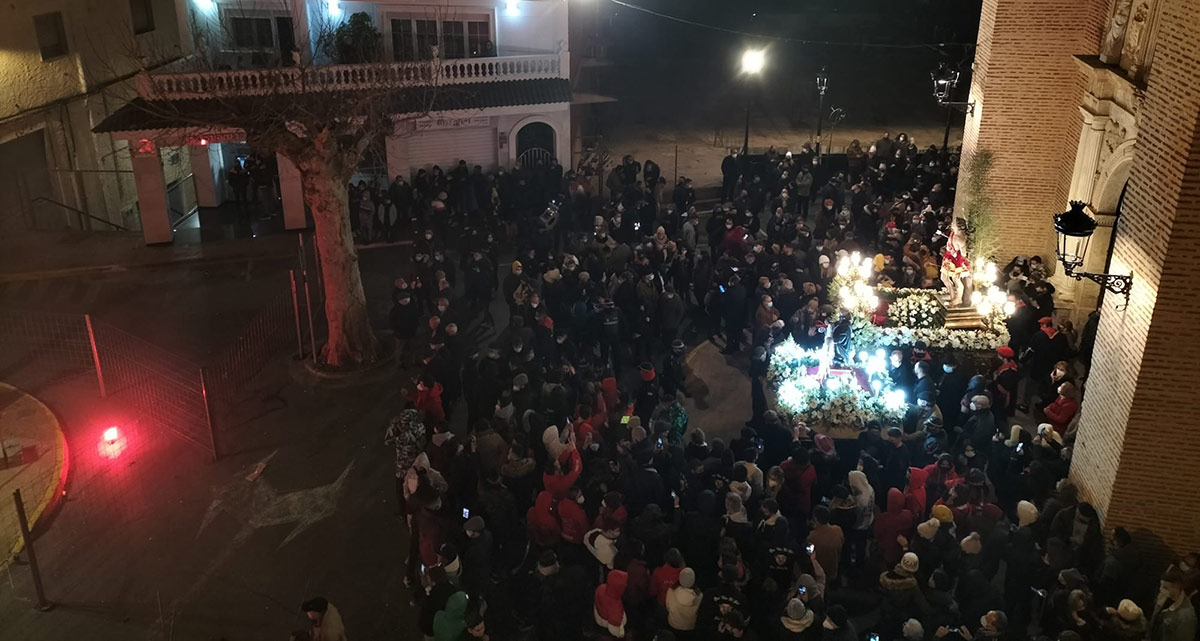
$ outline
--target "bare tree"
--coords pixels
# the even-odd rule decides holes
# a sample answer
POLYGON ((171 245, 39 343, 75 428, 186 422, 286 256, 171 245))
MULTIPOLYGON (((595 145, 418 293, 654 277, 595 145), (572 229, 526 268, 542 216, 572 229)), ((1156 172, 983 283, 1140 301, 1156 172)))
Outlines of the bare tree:
MULTIPOLYGON (((380 62, 380 43, 347 43, 335 24, 319 25, 316 58, 322 57, 323 42, 333 42, 346 52, 348 44, 362 63, 320 67, 308 55, 308 34, 293 34, 298 52, 276 68, 256 71, 242 78, 253 78, 253 85, 223 79, 237 74, 216 69, 215 57, 201 49, 185 62, 184 68, 213 72, 190 77, 153 76, 143 78, 151 93, 130 102, 160 129, 172 129, 193 140, 207 131, 240 130, 251 147, 276 152, 291 161, 300 172, 304 201, 312 212, 323 280, 328 341, 320 350, 319 363, 330 369, 352 369, 372 364, 381 354, 370 324, 351 226, 347 186, 366 150, 393 133, 413 130, 413 121, 427 116, 439 91, 439 60, 396 65, 380 62), (172 100, 181 84, 194 87, 198 99, 172 100)), ((192 19, 198 44, 219 41, 192 19)))

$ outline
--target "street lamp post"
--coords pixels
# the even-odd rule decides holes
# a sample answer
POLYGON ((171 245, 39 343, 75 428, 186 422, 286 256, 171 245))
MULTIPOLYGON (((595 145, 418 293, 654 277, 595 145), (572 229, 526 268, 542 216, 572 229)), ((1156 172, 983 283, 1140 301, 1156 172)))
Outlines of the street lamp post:
POLYGON ((745 118, 744 141, 742 151, 743 158, 748 154, 750 124, 751 98, 750 91, 750 77, 760 74, 765 66, 765 52, 761 49, 748 49, 743 54, 741 60, 741 70, 745 77, 744 83, 745 105, 745 118))
POLYGON ((954 102, 950 100, 960 79, 960 73, 942 63, 937 70, 931 72, 931 79, 933 83, 933 93, 939 105, 946 107, 947 115, 943 143, 943 151, 947 151, 953 116, 954 108, 962 108, 966 114, 973 114, 974 102, 954 102))
POLYGON ((822 155, 822 144, 823 106, 823 102, 828 86, 828 77, 826 71, 826 67, 822 66, 816 77, 816 84, 819 94, 818 117, 816 139, 816 150, 819 163, 822 155))

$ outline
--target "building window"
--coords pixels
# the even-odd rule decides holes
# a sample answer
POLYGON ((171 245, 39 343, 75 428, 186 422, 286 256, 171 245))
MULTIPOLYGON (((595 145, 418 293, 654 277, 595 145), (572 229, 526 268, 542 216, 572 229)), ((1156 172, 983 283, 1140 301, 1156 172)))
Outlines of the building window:
POLYGON ((413 17, 390 18, 393 60, 399 61, 426 60, 432 58, 434 46, 438 46, 440 57, 446 59, 495 56, 491 32, 491 22, 484 16, 473 16, 469 18, 449 20, 426 19, 413 17))
POLYGON ((274 49, 274 40, 271 19, 267 17, 231 17, 230 24, 234 46, 239 49, 264 50, 274 49))
POLYGON ((443 58, 452 59, 464 58, 466 55, 465 34, 464 23, 459 21, 445 21, 441 22, 443 47, 441 53, 443 58))
POLYGON ((66 55, 68 51, 65 29, 61 12, 53 12, 34 16, 34 22, 35 32, 42 60, 47 61, 66 55))
POLYGON ((150 32, 155 30, 152 4, 152 0, 130 0, 130 5, 134 34, 141 34, 150 32))
POLYGON ((478 57, 489 57, 495 55, 494 46, 491 39, 490 24, 486 21, 467 21, 468 43, 468 48, 469 56, 473 58, 478 57))
POLYGON ((415 20, 415 59, 426 60, 432 58, 433 54, 433 49, 437 44, 437 22, 434 20, 415 20))
POLYGON ((392 40, 394 60, 399 61, 410 61, 415 59, 415 55, 413 35, 413 21, 408 19, 391 19, 392 31, 392 40))

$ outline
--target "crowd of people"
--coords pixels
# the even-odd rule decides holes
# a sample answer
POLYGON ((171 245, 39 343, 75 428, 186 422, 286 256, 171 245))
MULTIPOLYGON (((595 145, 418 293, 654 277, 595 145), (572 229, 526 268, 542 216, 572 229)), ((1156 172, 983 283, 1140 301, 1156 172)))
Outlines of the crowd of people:
MULTIPOLYGON (((843 251, 876 256, 876 283, 938 288, 952 227, 958 154, 886 135, 871 145, 853 144, 847 158, 819 157, 809 149, 724 158, 720 199, 701 213, 691 181, 681 176, 669 192, 658 165, 626 157, 599 182, 554 165, 484 174, 477 166, 396 179, 388 191, 351 190, 352 201, 398 204, 396 231, 415 236, 413 268, 396 281, 391 321, 399 360, 419 371, 405 407, 387 428, 384 441, 395 449, 395 501, 410 534, 404 583, 412 587, 420 634, 437 641, 579 638, 681 640, 1025 639, 1194 641, 1199 560, 1191 554, 1162 575, 1157 594, 1137 592, 1140 546, 1120 527, 1107 534, 1094 507, 1080 499, 1067 476, 1080 391, 1095 327, 1081 332, 1054 320, 1052 291, 1039 258, 1015 258, 998 279, 1018 307, 1010 322, 1012 340, 988 367, 919 344, 891 353, 891 376, 911 402, 902 422, 869 424, 857 440, 840 440, 782 420, 762 390, 771 348, 787 335, 802 343, 822 342, 832 311, 827 289, 843 251), (710 339, 732 354, 748 345, 752 400, 746 416, 727 426, 688 412, 687 346, 710 339)), ((335 606, 318 598, 307 603, 313 639, 345 638, 335 606)))

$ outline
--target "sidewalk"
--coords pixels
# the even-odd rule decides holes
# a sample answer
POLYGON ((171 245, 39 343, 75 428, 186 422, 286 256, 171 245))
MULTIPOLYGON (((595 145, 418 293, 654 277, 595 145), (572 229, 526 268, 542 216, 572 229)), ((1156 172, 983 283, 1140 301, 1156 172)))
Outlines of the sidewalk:
POLYGON ((0 554, 0 568, 4 567, 24 548, 12 495, 15 490, 20 490, 28 520, 32 528, 36 528, 39 518, 49 512, 65 485, 68 461, 65 439, 57 418, 41 401, 5 383, 0 382, 0 441, 8 450, 9 463, 6 469, 0 457, 0 554))
POLYGON ((199 262, 209 263, 250 259, 295 256, 298 245, 294 231, 253 238, 221 240, 188 245, 146 246, 140 232, 83 232, 28 230, 17 236, 0 239, 0 282, 32 280, 124 271, 199 262))

